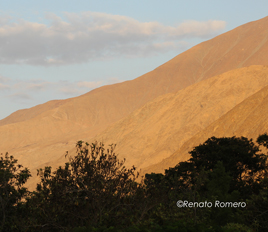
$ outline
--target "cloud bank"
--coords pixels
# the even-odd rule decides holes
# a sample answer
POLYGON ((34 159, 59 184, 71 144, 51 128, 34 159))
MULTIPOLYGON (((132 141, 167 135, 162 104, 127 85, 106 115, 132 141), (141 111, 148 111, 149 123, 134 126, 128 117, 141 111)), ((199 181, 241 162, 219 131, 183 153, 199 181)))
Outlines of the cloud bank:
POLYGON ((185 39, 194 38, 208 38, 217 34, 221 30, 225 28, 225 21, 212 20, 204 22, 194 21, 186 21, 176 26, 167 26, 157 22, 140 22, 132 18, 124 16, 93 12, 84 12, 82 13, 64 13, 64 19, 52 13, 48 13, 46 17, 49 23, 45 24, 34 22, 30 22, 22 19, 14 21, 11 17, 0 17, 0 64, 56 65, 76 64, 98 59, 109 59, 120 56, 129 57, 148 56, 180 48, 185 46, 185 39))

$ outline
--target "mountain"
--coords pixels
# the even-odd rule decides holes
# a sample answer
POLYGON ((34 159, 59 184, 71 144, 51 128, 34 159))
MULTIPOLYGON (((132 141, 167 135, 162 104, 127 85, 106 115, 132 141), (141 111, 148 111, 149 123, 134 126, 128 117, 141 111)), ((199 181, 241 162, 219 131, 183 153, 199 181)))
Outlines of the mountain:
POLYGON ((163 94, 173 92, 186 87, 196 82, 225 72, 234 69, 254 65, 267 65, 268 39, 268 17, 245 24, 219 36, 197 45, 150 72, 134 80, 103 87, 94 90, 80 97, 76 98, 59 101, 52 101, 29 109, 17 111, 4 119, 0 120, 0 126, 32 119, 37 116, 52 109, 62 109, 68 112, 65 108, 71 108, 84 98, 88 105, 94 105, 89 107, 94 115, 100 108, 110 117, 101 118, 101 122, 96 122, 96 116, 88 117, 91 119, 90 123, 105 124, 106 120, 109 122, 118 120, 147 102, 163 94), (109 115, 111 108, 122 116, 109 115), (116 94, 125 96, 122 102, 116 94), (112 104, 112 106, 102 103, 102 101, 112 104), (97 101, 100 105, 93 104, 97 101), (74 101, 74 105, 69 103, 74 101), (103 108, 108 106, 105 110, 103 108))
MULTIPOLYGON (((178 91, 183 91, 187 87, 228 71, 251 65, 268 65, 268 17, 248 23, 198 45, 184 52, 152 71, 131 81, 100 87, 81 96, 64 100, 51 101, 28 109, 18 111, 0 121, 0 152, 8 152, 14 155, 24 165, 33 170, 46 164, 57 165, 63 162, 65 151, 74 147, 75 142, 83 138, 90 140, 101 138, 103 131, 114 124, 118 126, 117 122, 129 116, 136 117, 135 113, 140 116, 139 112, 146 112, 144 107, 153 106, 167 112, 162 116, 168 119, 168 108, 162 108, 155 104, 160 104, 159 99, 163 99, 167 105, 172 107, 166 97, 177 104, 178 91)), ((204 123, 202 118, 195 117, 195 124, 185 116, 191 113, 180 113, 188 120, 180 121, 184 129, 180 132, 186 135, 179 135, 181 144, 194 134, 187 134, 190 129, 197 132, 222 115, 245 98, 257 91, 262 86, 266 85, 266 81, 244 93, 240 91, 241 96, 224 104, 229 105, 216 115, 210 116, 211 112, 207 111, 202 117, 207 117, 204 123)), ((173 153, 178 147, 173 147, 169 149, 162 149, 160 153, 150 151, 151 156, 147 158, 148 163, 139 161, 136 157, 130 156, 129 163, 137 163, 142 167, 149 165, 148 159, 155 160, 151 163, 157 162, 173 153)), ((202 102, 196 102, 196 107, 206 107, 206 102, 215 96, 207 94, 203 95, 202 102)), ((189 99, 184 91, 185 99, 194 102, 194 92, 189 99)), ((177 143, 177 136, 175 133, 172 137, 166 137, 177 143)), ((191 110, 185 102, 183 111, 191 110)), ((172 123, 166 126, 174 133, 172 123)), ((137 126, 142 129, 137 119, 133 119, 137 126)), ((127 125, 123 125, 123 129, 118 127, 118 131, 124 130, 127 125)), ((134 147, 128 147, 125 152, 130 151, 134 147)), ((192 115, 202 111, 194 110, 192 115)), ((154 129, 147 128, 153 133, 154 129)), ((139 136, 136 128, 134 132, 139 136)), ((148 136, 148 143, 152 142, 148 136)), ((166 129, 164 133, 170 133, 166 129)), ((115 139, 113 143, 119 143, 115 139)))
POLYGON ((143 173, 152 172, 161 172, 169 167, 174 166, 178 163, 187 160, 191 157, 188 153, 190 151, 196 146, 205 142, 209 138, 213 136, 218 137, 230 137, 235 136, 239 137, 242 136, 252 138, 255 142, 257 137, 261 134, 268 132, 268 121, 267 117, 268 113, 268 85, 256 93, 249 97, 222 116, 207 127, 192 137, 187 141, 177 150, 169 157, 154 165, 152 165, 143 169, 143 173))
POLYGON ((184 144, 189 139, 197 133, 201 131, 244 100, 264 87, 268 85, 268 66, 252 66, 243 68, 232 70, 223 74, 201 81, 175 93, 163 95, 148 103, 125 118, 114 124, 96 137, 94 139, 98 141, 103 141, 104 144, 110 144, 116 142, 118 147, 117 152, 126 158, 128 166, 132 164, 141 168, 155 164, 170 156, 184 144))

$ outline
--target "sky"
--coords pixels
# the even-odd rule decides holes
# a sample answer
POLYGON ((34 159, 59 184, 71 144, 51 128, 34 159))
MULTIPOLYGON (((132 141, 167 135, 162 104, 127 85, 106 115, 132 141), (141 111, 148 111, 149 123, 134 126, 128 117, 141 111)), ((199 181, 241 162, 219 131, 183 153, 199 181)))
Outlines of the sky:
POLYGON ((0 0, 0 120, 18 110, 32 107, 50 100, 71 98, 83 94, 101 86, 133 79, 154 69, 186 50, 201 42, 208 40, 241 25, 267 16, 268 0, 224 0, 191 0, 187 1, 173 0, 134 0, 100 0, 96 1, 86 0, 12 0, 6 1, 0 0))

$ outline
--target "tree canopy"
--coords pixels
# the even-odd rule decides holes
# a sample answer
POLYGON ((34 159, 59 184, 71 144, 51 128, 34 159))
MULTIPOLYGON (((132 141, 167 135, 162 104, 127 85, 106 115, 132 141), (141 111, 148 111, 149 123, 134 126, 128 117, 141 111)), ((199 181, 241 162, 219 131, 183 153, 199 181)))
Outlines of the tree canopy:
POLYGON ((26 168, 22 170, 22 165, 18 164, 16 159, 12 156, 7 153, 5 155, 1 154, 0 161, 0 220, 0 231, 8 231, 11 229, 18 229, 17 225, 14 222, 21 206, 21 200, 27 196, 28 191, 23 185, 31 175, 29 170, 26 168))
POLYGON ((135 167, 127 168, 124 164, 126 160, 120 160, 115 153, 115 145, 111 145, 106 149, 102 143, 96 143, 89 144, 79 140, 76 145, 76 155, 72 157, 66 154, 68 161, 53 172, 51 167, 45 167, 37 171, 40 181, 33 192, 28 191, 23 185, 31 175, 27 168, 23 169, 11 155, 1 155, 0 164, 0 208, 1 223, 0 231, 90 231, 100 232, 107 231, 129 232, 134 231, 192 231, 267 231, 268 225, 268 215, 267 210, 268 200, 267 155, 261 150, 268 147, 268 134, 258 136, 256 143, 244 137, 225 137, 221 138, 211 137, 188 153, 192 157, 187 161, 181 162, 174 167, 166 170, 164 174, 158 173, 147 174, 138 181, 138 174, 135 167), (177 208, 177 204, 179 200, 191 202, 212 202, 218 200, 224 202, 245 202, 246 208, 188 207, 177 208))

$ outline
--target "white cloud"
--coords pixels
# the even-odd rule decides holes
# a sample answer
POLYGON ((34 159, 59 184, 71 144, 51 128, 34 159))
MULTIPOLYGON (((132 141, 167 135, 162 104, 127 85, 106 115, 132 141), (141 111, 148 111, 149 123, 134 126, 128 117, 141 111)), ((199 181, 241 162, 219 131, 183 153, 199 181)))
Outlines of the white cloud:
POLYGON ((182 23, 177 26, 167 26, 157 22, 140 22, 132 18, 124 16, 93 12, 84 12, 82 13, 65 13, 64 19, 54 14, 50 13, 46 16, 50 23, 49 25, 21 20, 15 21, 7 17, 0 18, 0 63, 13 64, 48 65, 62 65, 86 62, 95 59, 100 59, 111 58, 117 56, 144 56, 166 51, 183 46, 183 38, 188 37, 192 38, 199 37, 206 37, 211 35, 217 33, 225 27, 225 22, 213 20, 204 22, 192 21, 187 21, 182 23))
POLYGON ((173 32, 173 36, 178 37, 205 37, 205 38, 212 35, 216 32, 225 28, 226 24, 224 21, 222 21, 210 20, 205 22, 201 22, 197 21, 189 20, 190 21, 186 21, 177 26, 175 30, 173 32))

